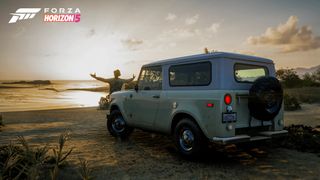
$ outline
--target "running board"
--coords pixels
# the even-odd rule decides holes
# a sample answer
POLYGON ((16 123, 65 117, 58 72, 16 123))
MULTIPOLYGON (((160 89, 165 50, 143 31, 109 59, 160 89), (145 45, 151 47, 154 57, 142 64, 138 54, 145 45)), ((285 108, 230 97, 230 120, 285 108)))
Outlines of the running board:
POLYGON ((228 137, 223 138, 221 137, 214 137, 212 138, 212 142, 223 144, 230 144, 237 143, 246 142, 250 141, 250 136, 246 135, 236 135, 238 136, 228 137))
POLYGON ((266 140, 271 139, 271 137, 263 136, 253 136, 255 137, 251 137, 250 140, 251 141, 255 141, 266 140))
POLYGON ((280 131, 268 131, 260 132, 260 136, 259 136, 239 135, 230 137, 213 137, 211 140, 211 142, 217 143, 225 145, 227 144, 231 144, 247 142, 260 141, 265 140, 269 140, 269 139, 283 136, 287 135, 288 131, 286 130, 282 130, 280 131))
POLYGON ((232 144, 248 142, 259 141, 271 139, 271 137, 265 136, 251 136, 253 137, 246 135, 237 135, 239 136, 229 137, 224 138, 216 137, 212 138, 212 142, 221 144, 225 145, 228 144, 232 144))
POLYGON ((284 136, 288 134, 288 131, 286 130, 281 130, 279 131, 267 131, 261 132, 258 134, 265 136, 274 138, 272 137, 279 137, 284 136))

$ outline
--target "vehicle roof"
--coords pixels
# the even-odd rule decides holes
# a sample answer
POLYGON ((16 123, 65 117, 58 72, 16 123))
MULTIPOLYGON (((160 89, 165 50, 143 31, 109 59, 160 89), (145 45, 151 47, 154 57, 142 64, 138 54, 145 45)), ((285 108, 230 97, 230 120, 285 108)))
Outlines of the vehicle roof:
POLYGON ((260 57, 246 55, 233 53, 223 52, 212 52, 214 53, 202 54, 201 54, 186 56, 174 58, 162 60, 160 60, 150 63, 143 65, 146 66, 162 65, 169 64, 175 64, 179 63, 190 62, 198 60, 211 59, 218 58, 237 59, 249 61, 260 62, 264 63, 273 64, 273 61, 269 59, 260 57))

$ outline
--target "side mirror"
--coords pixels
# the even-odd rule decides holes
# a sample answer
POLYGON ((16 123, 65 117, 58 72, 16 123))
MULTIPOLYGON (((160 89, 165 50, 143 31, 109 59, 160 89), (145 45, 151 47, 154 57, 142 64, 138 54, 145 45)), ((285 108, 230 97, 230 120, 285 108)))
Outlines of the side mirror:
POLYGON ((139 90, 138 85, 137 83, 134 87, 134 89, 137 93, 138 92, 138 88, 139 90))

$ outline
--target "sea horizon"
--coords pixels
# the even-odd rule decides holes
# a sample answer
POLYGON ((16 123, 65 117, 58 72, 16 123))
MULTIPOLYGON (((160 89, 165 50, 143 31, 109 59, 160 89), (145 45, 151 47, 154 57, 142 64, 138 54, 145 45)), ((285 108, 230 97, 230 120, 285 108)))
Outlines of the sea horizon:
POLYGON ((106 97, 108 90, 107 85, 108 84, 93 80, 50 80, 51 84, 46 85, 26 84, 1 84, 4 82, 31 81, 35 80, 0 80, 0 112, 24 111, 33 110, 58 109, 66 108, 89 107, 98 106, 98 103, 101 97, 106 97))

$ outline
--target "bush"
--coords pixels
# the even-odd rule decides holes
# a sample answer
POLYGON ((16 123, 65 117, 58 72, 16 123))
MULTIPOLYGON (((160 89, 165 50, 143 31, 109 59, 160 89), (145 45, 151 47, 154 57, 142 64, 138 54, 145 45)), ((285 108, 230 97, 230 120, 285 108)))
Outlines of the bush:
POLYGON ((276 76, 280 81, 282 83, 283 87, 287 88, 302 87, 303 83, 303 82, 294 70, 295 69, 280 69, 276 71, 276 76))
POLYGON ((288 131, 288 135, 282 143, 282 146, 290 149, 294 149, 305 152, 319 153, 320 151, 320 132, 316 129, 309 126, 299 125, 292 125, 284 128, 288 131))
POLYGON ((280 69, 276 71, 276 76, 280 81, 282 84, 284 88, 288 88, 307 87, 320 87, 320 68, 315 71, 316 72, 310 73, 306 73, 300 78, 296 71, 294 69, 290 69, 286 68, 288 69, 280 69))
POLYGON ((306 73, 303 75, 302 82, 304 83, 302 83, 304 87, 319 87, 320 85, 320 84, 317 79, 317 72, 310 74, 311 73, 306 73))
POLYGON ((319 94, 320 88, 318 87, 304 87, 302 88, 296 88, 284 89, 285 94, 287 94, 293 97, 296 97, 300 103, 320 103, 320 92, 319 94))
POLYGON ((18 137, 19 144, 14 144, 10 143, 9 145, 0 146, 0 179, 43 179, 49 172, 51 170, 51 179, 57 179, 59 169, 61 165, 71 153, 72 149, 66 151, 62 150, 67 139, 67 134, 65 133, 60 136, 58 149, 53 149, 54 156, 48 156, 48 146, 39 147, 35 148, 31 148, 27 142, 22 136, 18 137))
POLYGON ((288 94, 284 94, 284 110, 288 111, 292 111, 301 109, 300 103, 296 97, 292 96, 291 96, 288 94))
POLYGON ((20 146, 11 143, 8 145, 0 147, 0 179, 39 179, 40 175, 40 171, 43 167, 47 158, 47 150, 48 152, 47 146, 41 147, 42 148, 31 149, 28 144, 23 137, 19 137, 18 139, 20 146))

